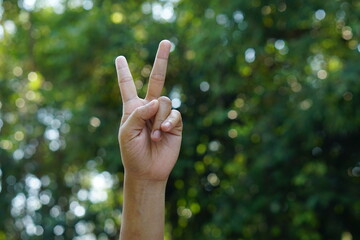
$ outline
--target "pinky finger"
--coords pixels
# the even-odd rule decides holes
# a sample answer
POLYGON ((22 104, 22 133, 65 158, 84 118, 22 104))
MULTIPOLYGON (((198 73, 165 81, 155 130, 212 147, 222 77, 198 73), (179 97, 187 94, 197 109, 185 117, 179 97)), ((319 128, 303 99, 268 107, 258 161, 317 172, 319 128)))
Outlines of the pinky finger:
POLYGON ((161 130, 165 132, 170 132, 173 130, 179 130, 181 133, 182 129, 182 118, 180 112, 176 110, 172 110, 171 112, 166 119, 161 125, 161 130))

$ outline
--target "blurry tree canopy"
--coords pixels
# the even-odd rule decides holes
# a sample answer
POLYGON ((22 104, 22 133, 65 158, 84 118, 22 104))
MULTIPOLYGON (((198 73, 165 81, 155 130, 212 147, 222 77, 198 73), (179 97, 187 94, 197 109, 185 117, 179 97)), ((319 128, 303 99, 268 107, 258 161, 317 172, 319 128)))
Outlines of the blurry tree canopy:
POLYGON ((121 112, 121 104, 114 65, 115 56, 127 56, 140 95, 144 95, 159 40, 168 39, 173 43, 164 94, 171 98, 173 107, 182 111, 185 127, 181 155, 168 183, 166 214, 166 240, 199 239, 249 240, 253 239, 348 240, 360 238, 359 146, 360 138, 360 2, 352 0, 320 1, 288 0, 223 0, 161 0, 157 1, 113 0, 0 0, 0 240, 31 239, 49 239, 100 240, 117 239, 121 218, 123 173, 117 140, 117 134, 121 112))

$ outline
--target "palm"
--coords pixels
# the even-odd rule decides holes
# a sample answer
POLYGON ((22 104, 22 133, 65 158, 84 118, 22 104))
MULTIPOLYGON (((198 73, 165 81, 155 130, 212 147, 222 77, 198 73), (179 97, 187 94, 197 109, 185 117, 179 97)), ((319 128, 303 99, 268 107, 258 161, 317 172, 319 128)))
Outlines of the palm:
POLYGON ((117 62, 118 78, 123 101, 123 116, 121 122, 119 139, 123 162, 126 170, 131 173, 143 178, 159 180, 166 179, 170 173, 177 159, 180 149, 182 125, 174 126, 169 132, 162 132, 161 137, 158 141, 154 141, 151 136, 151 133, 155 124, 156 117, 161 114, 159 109, 157 115, 146 121, 142 126, 129 129, 129 118, 134 111, 140 107, 144 106, 154 99, 159 99, 165 78, 167 59, 169 52, 169 42, 162 42, 159 47, 152 72, 150 76, 149 87, 145 99, 142 99, 137 96, 136 89, 132 80, 131 73, 124 58, 117 62))
POLYGON ((168 133, 163 137, 161 141, 157 142, 152 141, 150 135, 151 130, 148 126, 139 136, 139 137, 130 142, 131 146, 129 149, 128 154, 129 156, 133 156, 127 163, 129 168, 134 170, 140 175, 145 175, 146 178, 156 179, 159 180, 167 178, 176 162, 178 155, 179 151, 179 147, 174 148, 174 146, 180 146, 181 140, 181 136, 175 135, 168 133), (149 156, 148 158, 144 158, 144 156, 149 156))

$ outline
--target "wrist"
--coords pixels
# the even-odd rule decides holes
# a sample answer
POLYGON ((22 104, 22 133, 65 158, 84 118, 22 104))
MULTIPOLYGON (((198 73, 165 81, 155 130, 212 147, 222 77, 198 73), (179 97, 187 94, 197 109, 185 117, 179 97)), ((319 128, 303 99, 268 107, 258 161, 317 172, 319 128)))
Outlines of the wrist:
POLYGON ((167 179, 165 180, 142 179, 137 176, 129 174, 125 172, 124 179, 124 188, 130 189, 135 192, 143 192, 141 193, 147 192, 151 193, 151 195, 163 193, 165 193, 166 186, 167 182, 167 179))

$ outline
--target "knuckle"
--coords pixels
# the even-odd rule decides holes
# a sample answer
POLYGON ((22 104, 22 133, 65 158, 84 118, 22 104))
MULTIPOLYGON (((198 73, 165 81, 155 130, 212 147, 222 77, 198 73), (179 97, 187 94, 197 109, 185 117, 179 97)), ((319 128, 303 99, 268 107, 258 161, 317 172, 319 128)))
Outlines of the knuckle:
POLYGON ((136 116, 136 117, 140 116, 144 113, 144 109, 145 110, 143 106, 139 107, 137 107, 132 114, 136 116))
POLYGON ((177 110, 173 109, 172 112, 172 113, 176 118, 180 118, 181 120, 182 116, 181 118, 181 113, 177 110))
POLYGON ((156 119, 157 126, 158 125, 159 125, 166 120, 162 118, 158 118, 160 119, 156 119))
POLYGON ((158 100, 163 103, 166 103, 167 105, 171 104, 171 100, 167 97, 165 96, 161 96, 161 98, 160 96, 158 100))
POLYGON ((165 116, 164 116, 157 114, 155 117, 154 121, 156 124, 160 124, 161 123, 165 120, 165 116))
POLYGON ((130 75, 126 74, 125 74, 120 78, 120 82, 123 83, 125 83, 133 81, 132 77, 130 75))
POLYGON ((165 74, 159 73, 154 73, 152 74, 151 74, 150 78, 152 81, 159 82, 163 82, 165 79, 165 74))

